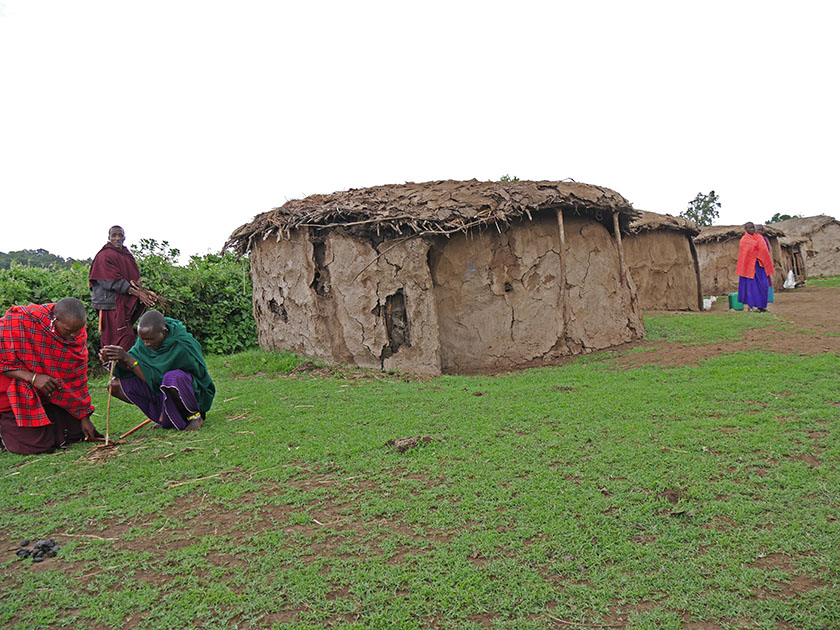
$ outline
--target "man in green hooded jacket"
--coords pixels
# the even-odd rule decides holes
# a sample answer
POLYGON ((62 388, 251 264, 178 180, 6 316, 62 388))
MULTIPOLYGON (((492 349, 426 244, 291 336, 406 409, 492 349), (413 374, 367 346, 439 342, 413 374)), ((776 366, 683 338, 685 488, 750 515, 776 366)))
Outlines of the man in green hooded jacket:
POLYGON ((138 340, 128 352, 119 346, 104 346, 99 355, 104 362, 117 361, 115 376, 109 384, 111 395, 135 405, 161 427, 182 430, 197 430, 201 427, 215 395, 215 386, 209 375, 200 345, 180 321, 163 316, 159 311, 149 310, 138 321, 138 340))

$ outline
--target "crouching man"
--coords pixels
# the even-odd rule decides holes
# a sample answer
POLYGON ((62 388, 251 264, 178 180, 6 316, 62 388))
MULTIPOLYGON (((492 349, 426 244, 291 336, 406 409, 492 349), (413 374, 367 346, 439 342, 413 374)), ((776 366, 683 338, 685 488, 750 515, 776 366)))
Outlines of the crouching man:
POLYGON ((83 439, 92 440, 97 434, 90 417, 94 410, 88 388, 87 375, 88 358, 85 308, 82 302, 74 298, 64 298, 55 303, 12 306, 0 320, 0 437, 6 449, 13 453, 24 454, 45 453, 83 439))
POLYGON ((200 345, 180 321, 163 316, 159 311, 150 310, 139 319, 137 332, 139 338, 129 352, 117 345, 104 346, 99 354, 103 362, 117 361, 115 378, 108 384, 112 395, 139 408, 161 428, 174 428, 180 430, 197 430, 201 427, 215 395, 215 386, 209 375, 200 345))

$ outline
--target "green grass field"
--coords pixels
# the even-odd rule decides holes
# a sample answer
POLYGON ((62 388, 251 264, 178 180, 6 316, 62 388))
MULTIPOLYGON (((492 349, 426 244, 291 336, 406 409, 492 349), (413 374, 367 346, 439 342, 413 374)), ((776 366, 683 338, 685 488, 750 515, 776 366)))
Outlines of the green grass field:
MULTIPOLYGON (((495 628, 689 628, 840 629, 840 357, 834 354, 780 355, 755 351, 727 355, 685 367, 620 369, 609 352, 580 358, 566 365, 497 376, 414 379, 350 369, 299 369, 296 357, 255 352, 208 360, 219 391, 206 425, 198 434, 140 430, 106 455, 83 443, 53 455, 26 458, 0 453, 2 536, 0 626, 10 628, 495 628), (36 565, 13 555, 22 538, 55 538, 62 547, 57 557, 36 565), (390 439, 426 435, 431 439, 401 453, 386 445, 390 439)), ((706 343, 735 338, 748 326, 784 326, 771 316, 683 315, 647 317, 648 337, 658 342, 706 343)), ((120 434, 144 419, 135 408, 113 401, 111 434, 120 434)), ((98 408, 97 427, 104 431, 104 378, 90 384, 98 408)))

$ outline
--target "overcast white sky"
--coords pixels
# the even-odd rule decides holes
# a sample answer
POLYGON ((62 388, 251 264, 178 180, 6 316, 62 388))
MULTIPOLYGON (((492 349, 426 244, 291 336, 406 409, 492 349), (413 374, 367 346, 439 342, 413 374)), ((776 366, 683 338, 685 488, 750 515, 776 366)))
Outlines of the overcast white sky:
POLYGON ((124 226, 129 247, 143 236, 167 241, 187 255, 217 252, 235 227, 291 198, 374 185, 438 179, 497 179, 506 173, 525 179, 573 179, 616 189, 640 209, 678 214, 697 193, 715 189, 722 203, 719 225, 766 220, 775 212, 840 215, 833 193, 840 168, 839 3, 830 2, 645 2, 494 2, 393 2, 275 2, 267 0, 0 0, 0 251, 45 248, 63 257, 88 258, 104 244, 110 224, 124 226))

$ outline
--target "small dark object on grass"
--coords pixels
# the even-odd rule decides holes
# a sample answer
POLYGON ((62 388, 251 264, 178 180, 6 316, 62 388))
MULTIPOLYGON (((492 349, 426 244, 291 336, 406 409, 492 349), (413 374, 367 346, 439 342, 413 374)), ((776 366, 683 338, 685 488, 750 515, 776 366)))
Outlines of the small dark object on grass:
POLYGON ((386 442, 386 446, 392 447, 397 453, 402 453, 409 449, 417 447, 420 444, 427 444, 432 442, 434 440, 429 436, 416 436, 404 438, 393 439, 386 442))
POLYGON ((33 562, 41 562, 48 557, 56 557, 60 547, 54 539, 43 539, 39 540, 33 545, 32 550, 26 547, 30 542, 29 538, 21 542, 24 543, 16 551, 16 555, 20 558, 30 557, 33 562))
POLYGON ((20 544, 19 546, 22 547, 26 547, 30 544, 30 540, 28 539, 24 539, 20 544))

